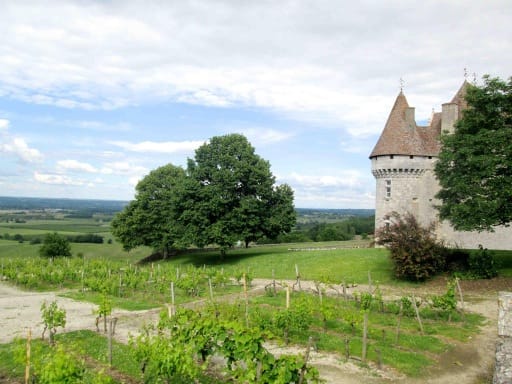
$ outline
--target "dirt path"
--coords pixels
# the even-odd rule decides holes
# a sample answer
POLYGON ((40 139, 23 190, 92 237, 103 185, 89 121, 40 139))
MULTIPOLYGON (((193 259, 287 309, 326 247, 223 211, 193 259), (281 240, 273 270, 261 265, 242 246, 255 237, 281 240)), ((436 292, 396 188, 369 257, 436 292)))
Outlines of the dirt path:
MULTIPOLYGON (((414 380, 405 377, 390 369, 363 368, 353 362, 345 363, 338 355, 321 352, 311 352, 311 361, 319 370, 327 384, 355 384, 368 383, 372 384, 395 383, 472 384, 481 383, 482 378, 488 377, 493 367, 497 327, 497 301, 496 290, 484 288, 470 291, 465 290, 466 310, 480 313, 488 319, 480 333, 469 342, 456 344, 447 352, 439 357, 438 364, 429 371, 428 379, 414 380)), ((95 330, 94 304, 81 302, 61 297, 56 293, 37 293, 23 291, 0 282, 0 343, 6 343, 18 336, 25 337, 30 328, 34 337, 42 333, 43 327, 41 322, 40 307, 43 302, 57 300, 59 306, 64 308, 67 313, 66 331, 89 329, 95 330)), ((118 340, 126 342, 131 334, 137 334, 144 324, 157 321, 159 310, 137 311, 126 311, 115 309, 113 315, 119 318, 116 334, 118 340)), ((305 350, 292 347, 284 348, 268 345, 269 349, 276 354, 287 353, 304 353, 305 350)), ((437 286, 423 286, 416 291, 418 295, 445 290, 444 284, 437 286)), ((254 279, 252 293, 260 293, 271 280, 254 279)), ((403 293, 399 289, 380 286, 384 296, 399 296, 403 293)), ((314 288, 314 283, 302 281, 301 285, 302 289, 309 290, 314 288)), ((367 290, 365 286, 349 288, 349 293, 367 290)))

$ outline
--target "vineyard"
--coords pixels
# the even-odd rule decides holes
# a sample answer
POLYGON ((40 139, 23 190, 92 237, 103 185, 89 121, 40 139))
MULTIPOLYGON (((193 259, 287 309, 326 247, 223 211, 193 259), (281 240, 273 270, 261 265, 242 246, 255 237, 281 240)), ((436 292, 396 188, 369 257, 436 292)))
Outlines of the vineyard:
MULTIPOLYGON (((322 352, 337 355, 341 363, 350 362, 378 370, 386 368, 411 377, 420 375, 436 361, 436 356, 451 348, 452 342, 464 342, 477 333, 483 317, 463 311, 463 296, 456 281, 451 281, 442 294, 419 297, 408 295, 393 297, 384 294, 368 272, 368 284, 362 285, 331 277, 320 278, 310 281, 301 280, 300 265, 294 265, 295 280, 267 279, 259 291, 251 289, 254 274, 249 268, 214 266, 177 266, 171 263, 132 264, 125 262, 81 257, 49 259, 26 257, 0 259, 0 277, 5 281, 30 290, 63 290, 66 296, 94 302, 98 305, 97 313, 109 316, 112 306, 123 306, 130 309, 162 308, 159 321, 149 324, 131 337, 129 345, 115 348, 128 348, 123 357, 130 359, 129 368, 117 367, 115 362, 112 369, 121 371, 122 379, 109 376, 112 368, 103 369, 107 353, 107 341, 99 342, 104 329, 85 339, 104 345, 94 357, 81 358, 83 351, 63 352, 62 348, 75 348, 65 341, 71 336, 60 334, 55 335, 57 347, 41 346, 32 358, 36 362, 57 359, 52 366, 76 366, 81 375, 91 382, 155 382, 256 383, 315 383, 321 380, 318 370, 308 361, 311 354, 322 352), (274 352, 292 344, 299 354, 289 355, 274 352), (72 364, 59 361, 70 358, 77 360, 72 364)), ((20 373, 23 366, 18 360, 13 369, 20 373)), ((88 350, 87 341, 83 341, 81 349, 88 350)), ((122 320, 116 327, 123 327, 122 320)))

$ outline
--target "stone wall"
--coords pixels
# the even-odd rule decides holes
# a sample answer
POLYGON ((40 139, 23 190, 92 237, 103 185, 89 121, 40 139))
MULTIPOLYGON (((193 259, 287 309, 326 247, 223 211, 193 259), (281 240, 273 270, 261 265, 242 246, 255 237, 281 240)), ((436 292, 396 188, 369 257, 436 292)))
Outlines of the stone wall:
POLYGON ((495 371, 493 379, 493 384, 508 384, 512 383, 512 292, 499 292, 498 297, 498 336, 499 338, 496 347, 496 360, 495 371))

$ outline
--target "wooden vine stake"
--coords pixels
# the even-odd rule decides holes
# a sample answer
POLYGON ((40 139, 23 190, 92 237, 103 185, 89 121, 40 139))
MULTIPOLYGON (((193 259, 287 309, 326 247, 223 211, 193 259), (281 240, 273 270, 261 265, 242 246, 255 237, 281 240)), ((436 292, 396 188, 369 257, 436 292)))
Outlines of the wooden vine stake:
POLYGON ((300 371, 299 379, 298 384, 302 384, 304 381, 304 376, 306 372, 307 368, 307 364, 309 359, 311 349, 313 345, 313 340, 312 336, 309 336, 308 343, 304 359, 304 363, 300 371))
POLYGON ((419 312, 416 302, 415 296, 413 294, 412 298, 412 302, 415 312, 416 316, 420 329, 421 335, 424 335, 424 332, 421 318, 419 312))
POLYGON ((301 291, 301 287, 300 276, 299 269, 297 264, 295 264, 296 281, 297 282, 293 285, 298 285, 299 291, 301 291))
POLYGON ((276 270, 272 269, 272 281, 273 291, 273 295, 276 296, 276 286, 275 275, 275 271, 276 270))
POLYGON ((27 337, 26 352, 26 358, 25 377, 25 384, 29 383, 30 376, 30 372, 31 352, 31 329, 29 328, 27 337))
POLYGON ((362 363, 364 364, 366 363, 367 347, 368 326, 368 312, 364 311, 363 327, 363 331, 362 350, 362 363))
POLYGON ((210 296, 210 300, 213 302, 214 297, 213 294, 212 282, 210 277, 208 278, 209 290, 210 296))
POLYGON ((400 308, 397 321, 396 333, 395 340, 395 344, 397 344, 398 346, 399 341, 400 331, 401 321, 403 314, 403 303, 404 302, 400 301, 400 308))
POLYGON ((463 320, 465 320, 464 311, 464 306, 465 308, 464 302, 462 290, 460 286, 459 280, 458 276, 455 280, 456 284, 460 299, 461 305, 461 312, 463 320))
POLYGON ((108 324, 108 362, 110 369, 112 366, 112 348, 113 328, 113 321, 112 317, 109 317, 108 324))
POLYGON ((174 283, 175 282, 171 282, 170 288, 171 296, 171 305, 168 310, 169 314, 169 317, 173 317, 176 313, 175 302, 174 283))
POLYGON ((372 293, 372 283, 371 272, 372 271, 368 270, 368 289, 369 293, 372 293))
POLYGON ((247 286, 247 282, 246 275, 244 272, 243 277, 243 286, 245 302, 245 315, 246 325, 248 328, 249 324, 249 304, 247 286))
POLYGON ((289 309, 290 307, 290 288, 287 284, 286 289, 286 309, 289 309))

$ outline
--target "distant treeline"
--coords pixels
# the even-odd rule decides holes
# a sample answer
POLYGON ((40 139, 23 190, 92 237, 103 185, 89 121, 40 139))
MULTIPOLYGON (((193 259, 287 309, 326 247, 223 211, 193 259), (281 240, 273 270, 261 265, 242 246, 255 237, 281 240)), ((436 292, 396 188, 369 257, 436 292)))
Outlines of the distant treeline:
POLYGON ((109 213, 113 213, 121 211, 127 204, 127 201, 105 200, 69 199, 47 198, 17 197, 0 197, 0 209, 11 210, 30 210, 53 209, 86 212, 109 213))
MULTIPOLYGON (((26 241, 32 244, 39 244, 43 242, 46 235, 25 235, 17 234, 11 235, 7 233, 0 236, 0 238, 7 240, 11 240, 20 242, 24 242, 26 241)), ((94 234, 79 234, 77 235, 70 235, 66 236, 68 241, 74 243, 87 243, 100 244, 104 242, 104 238, 102 236, 94 234)))
POLYGON ((333 223, 320 222, 298 223, 292 233, 280 235, 277 239, 265 239, 259 242, 260 244, 269 243, 277 243, 306 242, 315 241, 313 242, 328 241, 338 241, 353 240, 356 236, 360 236, 366 238, 374 233, 375 223, 375 219, 373 215, 366 217, 351 217, 344 220, 333 223))

